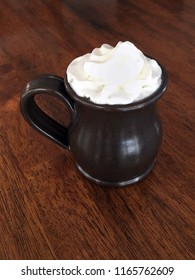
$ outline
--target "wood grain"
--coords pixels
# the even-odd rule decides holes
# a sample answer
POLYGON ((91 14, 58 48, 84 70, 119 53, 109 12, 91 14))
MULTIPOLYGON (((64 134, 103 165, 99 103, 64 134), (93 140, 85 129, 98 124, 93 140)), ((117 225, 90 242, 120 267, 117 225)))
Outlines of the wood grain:
MULTIPOLYGON (((0 183, 0 259, 195 259, 195 247, 194 232, 195 228, 194 179, 194 106, 194 93, 195 79, 194 75, 195 55, 194 50, 195 4, 193 0, 168 1, 158 0, 142 0, 138 1, 126 0, 95 1, 95 0, 38 1, 0 0, 0 183), (19 99, 25 84, 39 74, 50 73, 63 76, 66 68, 72 59, 89 51, 105 42, 114 45, 120 41, 128 40, 133 42, 144 52, 154 57, 164 65, 169 75, 169 86, 167 92, 158 104, 164 128, 164 138, 155 168, 145 180, 137 184, 123 188, 104 188, 91 183, 78 172, 70 153, 49 141, 31 129, 22 117, 19 108, 19 99)), ((52 99, 40 97, 39 102, 44 109, 62 123, 68 123, 69 116, 61 103, 52 99)))

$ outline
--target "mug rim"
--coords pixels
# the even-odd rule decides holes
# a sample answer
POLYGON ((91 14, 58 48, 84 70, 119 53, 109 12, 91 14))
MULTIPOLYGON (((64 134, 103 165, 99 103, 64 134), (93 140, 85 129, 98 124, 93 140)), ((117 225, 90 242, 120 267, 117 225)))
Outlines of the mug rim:
MULTIPOLYGON (((82 97, 76 94, 76 93, 72 88, 68 82, 67 78, 67 74, 65 72, 64 81, 65 87, 68 93, 73 100, 86 106, 96 109, 104 110, 109 111, 122 111, 133 110, 141 108, 146 106, 158 100, 164 93, 167 88, 168 79, 168 75, 163 65, 156 60, 156 61, 161 68, 162 72, 161 79, 161 83, 159 87, 150 95, 149 96, 137 101, 131 103, 125 104, 101 104, 95 103, 91 101, 86 97, 82 97)), ((154 59, 152 57, 148 56, 146 56, 152 59, 154 59)))

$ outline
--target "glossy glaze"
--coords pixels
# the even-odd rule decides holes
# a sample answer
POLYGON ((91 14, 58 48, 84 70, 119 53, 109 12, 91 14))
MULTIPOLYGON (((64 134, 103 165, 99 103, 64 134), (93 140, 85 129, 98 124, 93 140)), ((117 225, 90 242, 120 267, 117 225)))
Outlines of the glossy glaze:
POLYGON ((98 105, 77 96, 68 84, 65 78, 66 88, 71 97, 76 100, 76 119, 70 131, 70 147, 79 169, 82 173, 90 179, 100 184, 113 186, 126 185, 137 182, 143 178, 152 170, 162 139, 162 128, 161 123, 156 106, 156 102, 165 91, 167 84, 167 76, 164 69, 163 78, 163 82, 158 92, 152 96, 140 102, 128 105, 98 105))

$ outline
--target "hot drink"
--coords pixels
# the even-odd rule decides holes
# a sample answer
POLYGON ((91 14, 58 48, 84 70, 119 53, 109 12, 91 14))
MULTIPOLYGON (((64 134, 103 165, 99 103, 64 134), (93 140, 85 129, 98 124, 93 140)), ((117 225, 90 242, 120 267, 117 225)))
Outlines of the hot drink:
POLYGON ((161 97, 167 87, 167 75, 164 67, 154 60, 145 56, 132 44, 128 42, 119 42, 115 48, 105 44, 100 48, 94 50, 91 54, 87 54, 74 60, 68 67, 64 79, 53 75, 43 75, 28 83, 21 98, 21 110, 25 118, 32 127, 59 145, 71 151, 77 167, 83 175, 94 182, 108 186, 122 186, 137 182, 148 175, 153 168, 162 139, 162 128, 156 105, 157 100, 161 97), (50 94, 61 99, 70 113, 71 121, 68 127, 63 126, 50 117, 39 108, 35 96, 39 94, 50 94))

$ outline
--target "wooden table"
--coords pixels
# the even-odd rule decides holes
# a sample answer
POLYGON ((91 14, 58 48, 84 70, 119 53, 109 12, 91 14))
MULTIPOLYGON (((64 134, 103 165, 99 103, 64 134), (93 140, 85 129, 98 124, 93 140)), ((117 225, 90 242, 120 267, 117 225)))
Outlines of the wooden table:
MULTIPOLYGON (((194 232, 195 228, 194 207, 194 89, 194 64, 195 0, 176 1, 150 0, 117 0, 94 0, 38 1, 0 0, 0 7, 0 259, 193 259, 195 255, 194 232), (88 52, 104 43, 114 45, 119 41, 131 41, 144 52, 154 57, 164 65, 169 75, 169 85, 166 93, 158 104, 164 127, 164 138, 154 170, 146 179, 139 183, 123 188, 100 187, 88 181, 77 171, 70 152, 59 147, 30 128, 21 115, 19 107, 20 96, 27 82, 42 73, 51 73, 63 76, 66 68, 72 59, 88 52)), ((43 109, 62 123, 68 123, 69 118, 65 108, 60 102, 50 97, 38 100, 43 109)))

